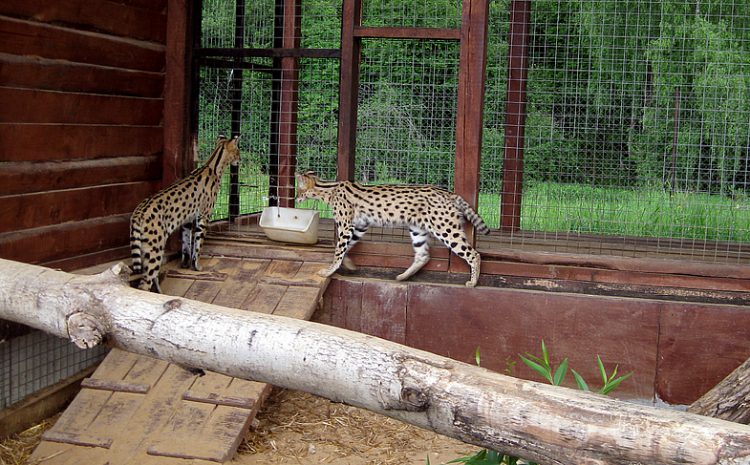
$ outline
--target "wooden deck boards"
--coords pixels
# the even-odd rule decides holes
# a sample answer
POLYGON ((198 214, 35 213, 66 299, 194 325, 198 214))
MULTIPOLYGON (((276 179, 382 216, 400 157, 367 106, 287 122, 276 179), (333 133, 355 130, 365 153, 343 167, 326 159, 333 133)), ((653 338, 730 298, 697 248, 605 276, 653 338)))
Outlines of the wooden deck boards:
MULTIPOLYGON (((85 380, 82 390, 52 428, 46 433, 31 458, 32 463, 55 465, 79 464, 202 465, 225 462, 231 459, 270 389, 269 385, 209 372, 201 376, 174 364, 113 349, 89 379, 85 380)), ((161 286, 164 293, 231 307, 310 320, 329 281, 314 274, 330 259, 330 252, 322 253, 320 249, 278 246, 239 241, 232 246, 220 240, 210 240, 204 247, 201 272, 178 269, 175 262, 170 263, 161 286)), ((104 267, 96 267, 83 272, 98 272, 104 267)))

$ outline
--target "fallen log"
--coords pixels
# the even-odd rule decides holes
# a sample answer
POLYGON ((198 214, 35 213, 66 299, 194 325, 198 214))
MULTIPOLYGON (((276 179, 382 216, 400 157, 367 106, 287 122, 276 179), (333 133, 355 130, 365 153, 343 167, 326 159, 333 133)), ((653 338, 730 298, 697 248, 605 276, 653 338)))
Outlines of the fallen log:
POLYGON ((713 388, 689 406, 688 412, 745 424, 750 423, 750 359, 748 359, 713 388))
POLYGON ((68 338, 85 348, 106 340, 114 346, 177 363, 303 391, 370 410, 486 448, 526 458, 542 464, 750 464, 750 426, 691 414, 636 405, 589 393, 516 379, 429 353, 357 333, 313 323, 226 308, 184 299, 139 291, 126 286, 124 267, 120 264, 97 276, 81 276, 0 259, 0 317, 68 338))

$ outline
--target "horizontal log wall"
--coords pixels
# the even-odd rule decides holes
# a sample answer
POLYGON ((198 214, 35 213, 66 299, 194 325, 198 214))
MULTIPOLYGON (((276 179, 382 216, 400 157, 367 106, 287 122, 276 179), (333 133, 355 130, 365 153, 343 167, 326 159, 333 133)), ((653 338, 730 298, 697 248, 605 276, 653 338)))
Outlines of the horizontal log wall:
MULTIPOLYGON (((622 297, 481 286, 470 290, 462 286, 420 282, 399 283, 395 281, 353 277, 337 277, 331 281, 316 319, 321 322, 366 333, 473 364, 476 350, 480 346, 482 366, 528 379, 544 381, 519 361, 518 355, 527 353, 540 354, 540 343, 542 339, 550 347, 555 365, 568 356, 571 367, 580 372, 593 388, 601 386, 595 355, 600 355, 610 371, 618 364, 620 373, 634 372, 632 379, 626 381, 617 392, 620 397, 646 399, 658 398, 672 404, 689 404, 705 393, 750 356, 750 310, 747 306, 622 297)), ((567 384, 575 386, 571 373, 567 384)))
POLYGON ((40 0, 7 0, 0 3, 0 116, 0 257, 73 269, 127 254, 129 214, 140 201, 158 188, 162 180, 164 136, 164 102, 167 23, 167 0, 113 2, 101 0, 69 0, 63 3, 40 0))

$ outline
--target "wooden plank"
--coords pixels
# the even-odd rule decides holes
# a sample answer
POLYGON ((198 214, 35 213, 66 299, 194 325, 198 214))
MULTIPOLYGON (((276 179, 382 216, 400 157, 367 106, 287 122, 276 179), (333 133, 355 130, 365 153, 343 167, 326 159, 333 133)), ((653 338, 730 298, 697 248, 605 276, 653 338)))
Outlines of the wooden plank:
POLYGON ((254 311, 261 313, 273 313, 282 297, 286 293, 287 286, 270 284, 259 283, 247 297, 240 306, 241 309, 254 311))
POLYGON ((273 312, 274 315, 309 320, 317 308, 319 300, 322 294, 319 288, 305 286, 301 287, 289 286, 273 312))
POLYGON ((66 271, 73 271, 81 268, 109 262, 114 260, 128 262, 128 258, 130 253, 130 245, 121 245, 123 246, 112 248, 106 248, 89 253, 71 256, 56 260, 44 261, 39 263, 50 268, 66 271))
POLYGON ((153 386, 148 395, 144 396, 136 410, 132 412, 128 422, 128 430, 119 429, 120 433, 116 436, 107 458, 113 463, 132 463, 131 460, 140 460, 146 456, 145 450, 148 438, 162 430, 172 417, 182 392, 190 386, 197 376, 176 365, 168 364, 158 380, 153 386))
POLYGON ((459 40, 461 37, 461 30, 454 28, 438 28, 416 27, 375 27, 355 26, 354 31, 354 37, 363 38, 382 38, 401 39, 446 40, 459 40))
POLYGON ((402 344, 406 344, 406 318, 408 285, 403 283, 396 283, 374 280, 363 281, 361 303, 360 331, 367 334, 386 339, 402 344))
POLYGON ((226 281, 213 301, 213 304, 231 307, 237 307, 242 304, 255 287, 258 278, 268 265, 269 261, 265 260, 245 259, 237 262, 237 265, 226 281))
POLYGON ((639 271, 645 273, 670 273, 686 275, 723 278, 728 279, 750 279, 750 269, 745 266, 729 264, 699 263, 688 261, 640 258, 636 259, 625 257, 601 256, 578 254, 514 251, 491 251, 483 252, 483 256, 493 260, 499 260, 523 263, 563 266, 575 266, 623 271, 639 271))
POLYGON ((137 182, 98 186, 39 193, 0 196, 0 233, 40 227, 67 222, 84 220, 92 218, 131 213, 142 200, 156 190, 154 184, 147 182, 137 182))
POLYGON ((509 55, 505 134, 505 149, 503 165, 503 185, 501 199, 501 229, 506 232, 520 230, 521 209, 523 189, 523 161, 526 113, 526 90, 529 61, 528 53, 531 18, 531 0, 512 0, 509 35, 509 55))
POLYGON ((72 62, 93 64, 118 68, 158 72, 162 72, 164 65, 164 46, 152 43, 119 38, 109 35, 80 31, 74 29, 0 16, 0 53, 5 53, 19 55, 40 56, 45 58, 67 60, 72 62))
MULTIPOLYGON (((408 295, 407 345, 437 353, 472 364, 477 346, 482 352, 482 366, 501 372, 511 368, 514 376, 542 381, 534 372, 521 363, 509 366, 508 361, 517 361, 519 352, 538 354, 541 340, 550 348, 555 366, 566 356, 572 367, 593 384, 600 378, 595 355, 600 355, 610 373, 616 364, 620 373, 634 372, 632 378, 617 391, 619 397, 653 399, 657 365, 657 345, 659 341, 660 311, 665 302, 618 298, 483 287, 468 289, 460 285, 453 286, 410 283, 408 295)), ((567 382, 575 386, 571 377, 567 382)))
POLYGON ((105 380, 93 378, 86 378, 81 383, 81 387, 92 389, 106 390, 114 392, 122 392, 140 394, 146 394, 149 390, 151 386, 146 384, 132 383, 128 383, 121 381, 105 380))
MULTIPOLYGON (((280 62, 280 92, 278 149, 279 153, 278 182, 278 205, 282 207, 295 207, 295 179, 297 152, 297 134, 299 91, 299 59, 295 57, 281 57, 280 62)), ((287 48, 299 48, 301 39, 302 5, 301 0, 283 0, 282 47, 287 48)))
POLYGON ((361 39, 355 36, 355 28, 361 25, 361 0, 343 0, 340 73, 339 98, 338 151, 337 162, 337 180, 354 180, 358 97, 361 51, 361 39))
MULTIPOLYGON (((162 120, 163 100, 159 98, 148 98, 76 93, 65 93, 40 90, 0 87, 0 99, 6 103, 0 107, 0 122, 9 123, 113 124, 120 125, 159 126, 162 120)), ((44 141, 50 141, 47 136, 44 141)))
POLYGON ((205 244, 204 249, 207 254, 220 255, 230 257, 250 258, 259 259, 294 260, 298 261, 327 263, 331 261, 333 253, 329 250, 324 251, 312 249, 278 246, 274 244, 265 243, 265 247, 257 247, 257 244, 239 244, 235 242, 231 242, 208 240, 205 244))
POLYGON ((114 156, 122 157, 133 156, 160 156, 163 143, 161 126, 146 127, 99 125, 79 125, 63 124, 59 125, 0 123, 0 138, 3 142, 4 149, 0 155, 0 161, 39 161, 48 162, 64 160, 110 158, 114 156), (48 142, 55 141, 54 145, 48 142))
POLYGON ((190 18, 192 2, 187 2, 176 0, 169 0, 169 10, 166 25, 170 39, 167 44, 165 55, 164 108, 164 135, 163 176, 162 185, 166 186, 185 176, 192 167, 189 161, 190 147, 190 138, 189 129, 193 126, 190 120, 191 90, 190 86, 191 78, 191 52, 188 39, 190 34, 200 35, 200 31, 192 31, 190 18))
POLYGON ((0 86, 28 88, 59 91, 125 95, 156 98, 161 97, 164 90, 165 74, 158 72, 138 71, 68 62, 70 61, 48 59, 36 56, 22 56, 0 53, 0 86))
MULTIPOLYGON (((482 141, 484 99, 485 91, 485 75, 487 48, 489 2, 482 0, 467 0, 463 1, 460 50, 460 57, 456 130, 456 153, 454 175, 455 192, 476 209, 478 205, 480 165, 482 141)), ((470 243, 474 244, 473 226, 469 222, 465 227, 470 243)), ((456 261, 456 257, 449 257, 449 265, 456 261)))
MULTIPOLYGON (((67 408, 64 414, 55 422, 54 426, 43 435, 42 439, 45 441, 47 436, 53 437, 54 442, 62 442, 75 443, 63 440, 67 436, 71 441, 75 439, 69 435, 78 434, 83 435, 78 439, 84 442, 88 426, 96 417, 113 393, 106 391, 84 389, 78 394, 67 408)), ((103 444, 107 443, 110 438, 100 433, 90 437, 92 443, 103 444)))
POLYGON ((482 266, 482 273, 555 279, 592 282, 675 287, 680 287, 690 289, 702 289, 722 291, 738 291, 745 292, 750 291, 750 281, 694 276, 684 276, 666 273, 640 273, 636 271, 617 271, 568 266, 526 264, 483 261, 482 266))
POLYGON ((4 259, 23 261, 28 263, 51 262, 115 247, 126 245, 129 240, 129 214, 113 216, 20 231, 0 234, 0 254, 4 259))
POLYGON ((115 2, 98 2, 96 8, 91 8, 91 3, 85 0, 69 0, 63 3, 59 2, 49 2, 42 0, 6 0, 0 4, 0 14, 23 19, 30 19, 36 21, 53 24, 61 24, 78 29, 97 31, 124 37, 139 39, 161 43, 166 42, 166 33, 165 29, 166 17, 163 11, 161 13, 131 5, 115 2))
POLYGON ((747 337, 750 326, 750 313, 747 306, 665 303, 661 314, 659 347, 657 365, 656 391, 660 399, 673 404, 690 404, 717 384, 750 356, 750 342, 747 337), (689 370, 684 366, 689 362, 689 370))
POLYGON ((129 157, 105 159, 62 162, 0 162, 0 195, 9 195, 84 187, 109 184, 157 180, 160 175, 160 160, 155 155, 145 157, 129 157))

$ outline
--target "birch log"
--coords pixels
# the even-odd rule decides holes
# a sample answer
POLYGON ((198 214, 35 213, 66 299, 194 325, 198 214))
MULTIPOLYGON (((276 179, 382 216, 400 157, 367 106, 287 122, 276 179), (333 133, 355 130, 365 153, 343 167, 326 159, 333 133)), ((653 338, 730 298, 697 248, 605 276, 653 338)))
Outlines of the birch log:
POLYGON ((526 458, 544 464, 750 464, 750 426, 681 412, 661 410, 627 403, 589 393, 516 379, 435 355, 357 333, 308 322, 236 310, 132 289, 124 285, 124 267, 119 265, 97 276, 80 276, 0 259, 0 317, 71 339, 83 346, 90 346, 105 338, 116 347, 178 363, 303 391, 364 408, 483 447, 526 458))
POLYGON ((746 424, 750 423, 750 359, 748 359, 731 373, 722 381, 687 408, 689 412, 713 417, 735 422, 746 424))

